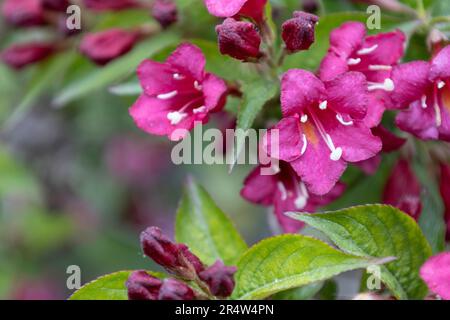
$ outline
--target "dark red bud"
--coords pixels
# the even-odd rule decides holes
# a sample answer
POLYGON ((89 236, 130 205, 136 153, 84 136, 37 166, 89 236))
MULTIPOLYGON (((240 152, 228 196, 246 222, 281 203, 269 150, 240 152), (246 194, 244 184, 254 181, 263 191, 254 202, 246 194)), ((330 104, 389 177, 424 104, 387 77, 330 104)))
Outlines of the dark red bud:
POLYGON ((2 6, 2 14, 8 22, 12 24, 17 26, 21 26, 25 27, 45 24, 44 11, 41 5, 40 0, 5 0, 2 6))
POLYGON ((229 18, 215 28, 218 35, 219 48, 221 53, 225 55, 229 55, 237 59, 245 61, 260 58, 262 55, 260 51, 261 38, 255 27, 252 23, 243 21, 237 21, 233 18, 229 18))
POLYGON ((307 12, 296 11, 293 18, 283 23, 282 28, 282 37, 286 46, 287 50, 292 53, 303 50, 307 50, 314 43, 315 39, 315 27, 318 21, 318 17, 312 14, 306 13, 307 12))
POLYGON ((317 13, 318 9, 319 9, 319 5, 317 0, 303 0, 302 4, 302 8, 305 12, 314 14, 317 13))
POLYGON ((234 275, 237 270, 237 268, 233 266, 225 266, 222 261, 218 260, 214 264, 203 271, 199 273, 199 278, 207 284, 212 294, 218 297, 224 298, 230 296, 234 289, 235 284, 234 279, 234 275))
POLYGON ((173 1, 169 0, 155 0, 151 8, 151 13, 153 18, 158 21, 163 28, 166 28, 171 25, 177 21, 177 9, 176 5, 173 1))
POLYGON ((49 10, 62 12, 66 12, 67 8, 71 5, 69 1, 67 0, 42 0, 42 5, 44 9, 49 10))
POLYGON ((183 244, 179 244, 178 246, 180 251, 179 252, 188 268, 189 269, 193 269, 197 274, 202 271, 204 270, 204 266, 200 259, 191 252, 187 246, 183 244))
POLYGON ((382 126, 381 125, 372 129, 372 133, 376 136, 377 136, 382 140, 383 148, 383 152, 391 152, 395 151, 399 149, 403 146, 406 141, 406 139, 397 136, 392 133, 382 126))
POLYGON ((139 5, 136 1, 132 0, 84 0, 84 3, 86 7, 93 10, 102 11, 109 11, 107 10, 116 11, 138 7, 139 7, 139 5))
POLYGON ((169 278, 164 280, 159 292, 158 300, 195 300, 195 294, 193 290, 183 282, 170 278, 169 278))
POLYGON ((43 60, 56 51, 54 45, 34 42, 33 43, 17 44, 11 46, 3 51, 0 55, 0 57, 3 62, 16 69, 20 69, 26 66, 43 60))
POLYGON ((132 49, 139 38, 139 34, 136 32, 123 30, 121 29, 116 28, 85 35, 80 44, 80 51, 87 57, 98 65, 104 65, 128 52, 132 49))
POLYGON ((396 207, 410 215, 416 220, 419 219, 422 207, 421 200, 421 186, 407 160, 400 159, 394 168, 387 182, 384 190, 383 201, 385 203, 396 207))
POLYGON ((129 300, 157 300, 158 298, 159 292, 163 282, 159 279, 150 275, 146 271, 140 270, 142 271, 135 271, 131 274, 126 283, 126 286, 128 290, 128 296, 129 300))

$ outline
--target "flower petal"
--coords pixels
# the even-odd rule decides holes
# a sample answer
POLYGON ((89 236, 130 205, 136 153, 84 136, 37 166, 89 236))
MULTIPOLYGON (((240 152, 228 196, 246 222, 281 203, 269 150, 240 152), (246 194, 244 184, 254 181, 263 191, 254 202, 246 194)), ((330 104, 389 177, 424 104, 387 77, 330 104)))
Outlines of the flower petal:
POLYGON ((166 63, 173 67, 183 74, 188 74, 194 79, 199 81, 203 79, 206 60, 200 48, 192 44, 188 43, 183 43, 167 58, 166 63))
POLYGON ((365 25, 360 22, 345 22, 339 27, 333 30, 330 35, 330 50, 334 51, 336 54, 345 59, 349 58, 354 51, 360 48, 363 42, 366 32, 365 25))
POLYGON ((426 283, 430 289, 432 291, 437 294, 443 299, 450 300, 450 252, 445 252, 433 257, 432 257, 421 267, 420 272, 420 276, 426 283))
POLYGON ((358 72, 347 72, 347 73, 340 75, 334 79, 325 83, 328 97, 328 103, 334 111, 350 115, 353 119, 363 119, 366 115, 367 111, 368 95, 367 83, 363 74, 358 72))
POLYGON ((261 175, 261 170, 262 166, 258 166, 250 172, 244 181, 244 186, 240 193, 242 197, 249 201, 254 203, 259 204, 266 206, 273 204, 274 198, 274 194, 276 190, 277 180, 278 182, 277 175, 261 175))
POLYGON ((320 79, 323 81, 329 81, 335 78, 335 77, 348 71, 348 65, 346 60, 340 57, 335 53, 333 51, 329 51, 321 62, 319 70, 320 79))
MULTIPOLYGON (((284 233, 297 233, 304 226, 303 222, 293 219, 285 215, 286 212, 299 210, 295 204, 295 195, 293 194, 288 195, 286 199, 283 199, 283 195, 281 193, 277 188, 274 200, 274 212, 278 222, 282 229, 284 233)), ((314 212, 316 208, 308 204, 302 210, 302 212, 314 212)))
POLYGON ((219 17, 231 17, 236 15, 246 3, 249 0, 205 0, 205 2, 208 12, 213 15, 219 17))
POLYGON ((149 60, 145 60, 137 67, 137 74, 141 85, 147 95, 155 95, 163 93, 170 92, 176 85, 173 75, 175 71, 172 67, 165 63, 162 63, 149 60))
POLYGON ((292 69, 285 73, 282 78, 281 93, 281 100, 282 112, 284 116, 291 116, 306 111, 307 107, 320 101, 325 98, 325 88, 323 83, 313 74, 311 72, 299 69, 292 69))
POLYGON ((397 64, 403 56, 404 52, 405 37, 404 33, 398 30, 392 32, 382 33, 375 35, 366 37, 363 47, 368 48, 374 47, 376 44, 376 49, 372 52, 364 56, 365 60, 374 65, 387 65, 389 66, 397 64))
POLYGON ((427 140, 439 138, 439 133, 438 129, 436 125, 436 115, 435 111, 433 107, 429 106, 425 109, 422 108, 420 101, 415 101, 417 102, 412 103, 410 108, 399 113, 396 118, 396 125, 402 130, 410 133, 421 139, 427 140))
POLYGON ((205 101, 205 105, 208 110, 220 111, 224 105, 227 91, 227 87, 224 81, 220 78, 212 74, 208 73, 205 77, 204 81, 202 83, 203 90, 205 101))
POLYGON ((433 59, 431 63, 430 74, 430 80, 434 81, 436 80, 440 80, 449 79, 450 77, 450 45, 448 45, 437 54, 433 59))
POLYGON ((367 113, 364 119, 364 122, 367 127, 372 128, 378 126, 381 122, 384 113, 386 109, 385 107, 385 103, 375 94, 371 93, 368 97, 367 113))
POLYGON ((291 162, 301 156, 304 143, 302 131, 300 124, 300 119, 297 117, 287 117, 280 120, 280 122, 274 127, 268 131, 263 140, 264 144, 264 148, 270 156, 287 162, 291 162), (272 141, 272 137, 275 129, 278 131, 278 141, 272 141), (273 142, 278 143, 278 145, 273 145, 273 142))

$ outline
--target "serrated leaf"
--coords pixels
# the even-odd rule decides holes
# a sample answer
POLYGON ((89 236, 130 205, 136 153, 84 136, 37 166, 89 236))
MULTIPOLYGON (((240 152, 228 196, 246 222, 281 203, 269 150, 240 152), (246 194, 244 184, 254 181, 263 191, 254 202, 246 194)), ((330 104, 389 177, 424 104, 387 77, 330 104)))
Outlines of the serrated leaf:
POLYGON ((324 280, 344 272, 390 261, 390 259, 375 259, 347 254, 335 249, 323 242, 310 237, 299 235, 283 235, 264 240, 249 249, 242 257, 237 264, 238 270, 235 276, 236 286, 231 298, 244 300, 261 299, 282 291, 324 280))
POLYGON ((180 38, 174 33, 166 32, 155 36, 148 40, 138 45, 129 53, 123 57, 116 60, 104 67, 95 70, 87 76, 72 83, 62 90, 58 96, 54 99, 53 103, 57 106, 63 106, 70 102, 86 95, 94 91, 107 87, 127 75, 134 73, 139 63, 143 60, 153 55, 168 46, 177 42, 180 38))
POLYGON ((398 299, 423 299, 427 293, 427 288, 419 276, 419 269, 431 254, 431 248, 416 222, 408 215, 393 207, 384 205, 367 205, 344 209, 339 211, 316 214, 300 214, 290 213, 290 217, 304 222, 326 234, 340 249, 354 255, 380 257, 392 256, 398 259, 381 267, 381 279, 398 299))
POLYGON ((206 191, 192 179, 189 179, 185 187, 183 196, 177 213, 175 231, 177 241, 188 245, 191 250, 205 263, 209 265, 220 259, 227 265, 234 265, 238 259, 247 248, 247 246, 229 219, 215 203, 206 191))
MULTIPOLYGON (((109 274, 100 277, 86 284, 70 296, 69 300, 128 300, 127 288, 126 288, 125 284, 130 275, 134 271, 121 271, 109 274)), ((161 274, 151 272, 147 272, 156 277, 163 278, 161 277, 165 277, 161 274)))

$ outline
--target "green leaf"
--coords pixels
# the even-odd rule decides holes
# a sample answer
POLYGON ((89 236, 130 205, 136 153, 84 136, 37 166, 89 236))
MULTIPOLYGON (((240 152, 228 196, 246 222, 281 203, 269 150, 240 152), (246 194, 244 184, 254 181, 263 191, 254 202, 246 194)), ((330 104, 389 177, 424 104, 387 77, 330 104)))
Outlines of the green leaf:
POLYGON ((422 299, 427 293, 427 288, 419 276, 419 269, 431 254, 431 248, 416 222, 408 215, 393 207, 384 205, 367 205, 345 209, 338 211, 312 215, 289 213, 291 217, 304 222, 326 234, 340 249, 354 255, 379 257, 394 256, 396 260, 381 267, 381 279, 398 299, 422 299))
POLYGON ((237 264, 238 270, 235 276, 236 286, 231 298, 244 300, 259 299, 265 298, 278 292, 324 280, 344 272, 390 261, 392 259, 376 259, 365 257, 360 257, 344 253, 333 248, 324 242, 306 236, 290 234, 278 236, 264 240, 249 249, 242 257, 237 264))
POLYGON ((58 106, 63 106, 72 101, 87 95, 93 91, 101 89, 110 85, 124 77, 135 72, 136 68, 141 61, 153 55, 168 46, 177 42, 180 38, 174 33, 167 32, 157 35, 146 41, 137 45, 135 49, 123 57, 112 62, 106 66, 95 70, 87 76, 70 84, 54 99, 53 103, 58 106))
POLYGON ((234 265, 238 259, 247 248, 247 246, 229 219, 214 202, 206 191, 192 179, 189 179, 185 187, 183 196, 176 217, 176 241, 187 244, 192 251, 205 263, 209 265, 220 259, 227 265, 234 265))
POLYGON ((275 300, 308 300, 313 298, 324 286, 324 282, 316 282, 311 284, 288 290, 280 292, 270 297, 275 300))
MULTIPOLYGON (((125 284, 130 275, 134 271, 121 271, 102 276, 86 284, 74 293, 72 295, 68 300, 128 300, 127 289, 125 284)), ((165 275, 151 272, 147 272, 156 277, 161 278, 165 275)))

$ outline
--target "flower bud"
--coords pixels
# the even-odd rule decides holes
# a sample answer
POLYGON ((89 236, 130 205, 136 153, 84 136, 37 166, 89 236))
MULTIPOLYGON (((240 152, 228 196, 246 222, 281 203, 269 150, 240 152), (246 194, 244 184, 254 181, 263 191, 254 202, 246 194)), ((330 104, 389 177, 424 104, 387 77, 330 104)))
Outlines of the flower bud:
POLYGON ((67 0, 42 0, 42 5, 44 9, 53 11, 66 12, 67 8, 70 6, 70 2, 67 0))
POLYGON ((132 8, 139 7, 138 3, 136 1, 132 0, 84 0, 84 3, 87 8, 92 10, 101 11, 106 11, 110 10, 113 11, 117 11, 132 8))
POLYGON ((55 52, 55 47, 50 44, 46 44, 42 43, 32 42, 33 43, 17 44, 13 45, 3 51, 0 55, 1 60, 8 65, 16 69, 20 69, 26 66, 40 61, 46 58, 55 52))
POLYGON ((217 26, 216 31, 218 35, 219 48, 221 53, 225 55, 229 55, 237 59, 245 61, 261 57, 261 53, 259 49, 261 42, 261 38, 255 27, 252 23, 243 21, 237 21, 232 18, 227 18, 222 24, 217 26))
POLYGON ((164 280, 159 292, 158 300, 195 300, 195 294, 193 290, 183 282, 170 278, 169 278, 164 280))
POLYGON ((128 296, 129 300, 157 300, 160 289, 162 285, 162 281, 159 279, 150 275, 146 271, 140 270, 142 271, 135 271, 131 274, 126 283, 126 286, 128 290, 128 296))
POLYGON ((282 37, 286 46, 287 50, 292 53, 302 50, 307 50, 315 40, 315 26, 318 21, 318 17, 312 14, 307 13, 299 11, 296 11, 293 18, 288 20, 282 24, 282 37))
POLYGON ((158 21, 163 28, 167 28, 168 27, 177 21, 177 8, 175 3, 171 0, 155 0, 151 8, 151 13, 153 18, 158 21))
POLYGON ((230 296, 234 289, 235 284, 234 279, 234 274, 237 270, 237 268, 233 266, 229 267, 224 265, 222 261, 217 260, 214 264, 203 271, 199 273, 199 278, 207 284, 212 294, 218 297, 224 298, 230 296))
POLYGON ((136 32, 123 30, 121 29, 116 28, 91 34, 87 34, 82 40, 80 46, 80 51, 87 57, 95 63, 99 65, 104 65, 128 52, 132 49, 139 38, 139 34, 136 32))
POLYGON ((44 13, 40 0, 5 0, 2 6, 2 14, 8 22, 14 25, 24 27, 40 25, 45 24, 44 13))
POLYGON ((319 7, 318 1, 316 0, 303 0, 302 5, 302 7, 303 11, 314 14, 318 11, 319 7))

